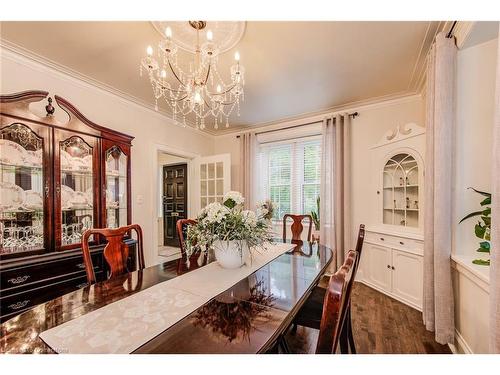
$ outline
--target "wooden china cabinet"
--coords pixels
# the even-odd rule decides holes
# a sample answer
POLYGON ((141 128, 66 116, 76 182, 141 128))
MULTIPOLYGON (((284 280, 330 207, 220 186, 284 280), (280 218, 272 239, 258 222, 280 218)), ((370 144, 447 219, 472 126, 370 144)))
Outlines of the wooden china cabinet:
MULTIPOLYGON (((54 115, 56 109, 46 91, 27 91, 10 95, 0 95, 0 320, 4 321, 36 305, 86 285, 86 276, 81 247, 82 233, 89 228, 113 228, 131 224, 130 166, 131 142, 133 137, 95 124, 79 112, 71 103, 56 95, 55 103, 68 114, 69 120, 64 123, 57 120, 54 115), (30 105, 45 105, 46 117, 40 117, 30 110, 30 105)), ((97 280, 105 280, 108 270, 102 254, 105 243, 104 238, 92 238, 91 251, 97 280)), ((129 238, 127 242, 129 249, 128 270, 136 269, 135 240, 129 238)))

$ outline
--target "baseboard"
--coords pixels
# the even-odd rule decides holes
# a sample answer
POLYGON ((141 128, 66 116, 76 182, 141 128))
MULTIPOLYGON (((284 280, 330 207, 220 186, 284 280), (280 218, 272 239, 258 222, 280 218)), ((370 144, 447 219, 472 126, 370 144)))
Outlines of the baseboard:
POLYGON ((455 344, 448 344, 449 347, 453 354, 474 354, 474 353, 468 344, 458 330, 455 329, 455 344))

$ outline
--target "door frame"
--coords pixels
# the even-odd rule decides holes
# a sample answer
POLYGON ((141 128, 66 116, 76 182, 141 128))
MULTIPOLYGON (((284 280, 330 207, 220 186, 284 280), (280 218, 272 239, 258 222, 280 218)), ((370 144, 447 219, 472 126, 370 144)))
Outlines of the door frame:
MULTIPOLYGON (((185 186, 186 188, 185 193, 185 197, 184 201, 186 202, 185 206, 186 212, 186 219, 190 218, 189 217, 189 210, 188 208, 190 203, 189 200, 188 190, 189 188, 189 181, 187 159, 186 162, 175 162, 171 164, 164 164, 160 167, 162 167, 162 194, 164 198, 165 194, 165 167, 173 167, 186 166, 186 170, 184 178, 185 178, 185 186)), ((163 246, 169 246, 165 244, 166 237, 165 228, 165 203, 166 202, 162 201, 163 212, 163 246)), ((178 244, 175 245, 178 246, 178 244)))
MULTIPOLYGON (((159 180, 159 172, 158 153, 164 153, 184 158, 186 159, 188 171, 188 186, 187 193, 189 198, 193 192, 193 185, 195 177, 195 165, 194 160, 202 155, 182 150, 167 145, 155 143, 152 148, 153 171, 151 180, 156 182, 151 187, 151 203, 153 208, 152 217, 152 242, 154 254, 152 260, 153 258, 155 262, 158 255, 159 242, 158 239, 158 217, 159 197, 160 193, 159 189, 160 185, 159 180)), ((194 212, 193 199, 188 199, 187 213, 188 217, 192 216, 194 212)))

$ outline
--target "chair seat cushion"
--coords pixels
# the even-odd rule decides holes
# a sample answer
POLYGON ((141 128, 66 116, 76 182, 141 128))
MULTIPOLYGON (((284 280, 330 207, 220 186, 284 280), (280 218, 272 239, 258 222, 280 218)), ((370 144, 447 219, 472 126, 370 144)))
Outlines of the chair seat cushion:
POLYGON ((326 288, 323 288, 320 284, 313 289, 311 294, 306 301, 299 311, 294 320, 294 323, 303 326, 316 329, 319 329, 323 310, 323 305, 324 299, 326 292, 326 288))

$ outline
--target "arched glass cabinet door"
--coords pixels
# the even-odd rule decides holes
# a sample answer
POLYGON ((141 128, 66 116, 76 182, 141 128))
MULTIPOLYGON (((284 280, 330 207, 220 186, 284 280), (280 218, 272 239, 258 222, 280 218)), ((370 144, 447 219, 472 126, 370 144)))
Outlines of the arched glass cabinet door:
POLYGON ((0 255, 18 253, 39 252, 50 247, 47 231, 51 213, 49 197, 50 193, 49 179, 50 171, 48 160, 49 156, 50 133, 47 128, 32 124, 15 122, 0 128, 0 255))
POLYGON ((98 209, 95 197, 95 189, 98 184, 98 175, 94 170, 94 161, 97 156, 97 138, 56 130, 55 166, 56 230, 56 246, 61 249, 67 249, 80 247, 82 236, 86 230, 97 226, 98 209))
POLYGON ((104 155, 105 167, 104 182, 105 180, 104 200, 103 204, 105 208, 105 212, 104 216, 105 220, 104 225, 107 228, 118 228, 129 224, 129 209, 128 205, 129 199, 129 178, 128 174, 129 166, 129 147, 125 146, 111 145, 105 142, 104 147, 104 155))
POLYGON ((389 158, 384 166, 383 173, 383 223, 393 225, 408 227, 419 227, 419 166, 417 161, 411 154, 405 153, 398 153, 389 158))

